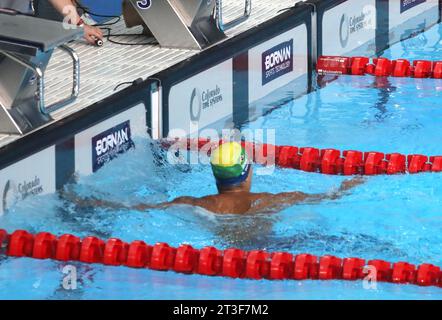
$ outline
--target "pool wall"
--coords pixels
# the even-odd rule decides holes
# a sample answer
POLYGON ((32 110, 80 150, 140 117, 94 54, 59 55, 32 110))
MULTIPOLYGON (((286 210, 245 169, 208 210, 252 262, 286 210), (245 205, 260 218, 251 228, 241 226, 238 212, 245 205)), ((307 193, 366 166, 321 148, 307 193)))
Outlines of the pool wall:
MULTIPOLYGON (((194 133, 206 127, 214 127, 239 126, 249 119, 249 105, 262 99, 291 82, 297 82, 295 96, 308 92, 312 65, 311 54, 311 8, 305 4, 286 11, 256 28, 211 48, 180 64, 157 75, 162 87, 162 112, 158 113, 163 118, 153 119, 162 124, 162 130, 157 134, 153 133, 153 137, 167 136, 174 129, 184 130, 187 134, 194 133), (280 63, 266 63, 276 51, 288 53, 280 63), (279 73, 275 71, 277 67, 283 67, 279 73)), ((284 97, 273 97, 274 102, 284 97)))
POLYGON ((310 91, 315 60, 318 55, 375 55, 393 44, 428 28, 440 20, 439 0, 396 1, 374 0, 324 0, 298 4, 281 12, 278 16, 248 31, 210 48, 191 58, 86 108, 81 111, 29 134, 0 149, 0 214, 4 213, 15 201, 34 195, 53 193, 78 175, 90 175, 118 155, 133 148, 137 138, 150 136, 155 139, 168 136, 171 132, 189 134, 196 133, 207 127, 215 128, 236 127, 271 108, 310 91), (273 57, 278 52, 283 58, 277 62, 273 57))

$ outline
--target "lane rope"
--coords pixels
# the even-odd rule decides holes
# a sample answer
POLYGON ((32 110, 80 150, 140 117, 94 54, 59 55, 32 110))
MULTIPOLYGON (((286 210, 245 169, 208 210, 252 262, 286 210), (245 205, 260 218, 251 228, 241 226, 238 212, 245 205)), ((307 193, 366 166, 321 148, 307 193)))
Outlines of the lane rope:
POLYGON ((389 77, 387 76, 398 77, 427 78, 442 79, 442 61, 416 60, 412 62, 406 59, 391 60, 387 58, 381 57, 377 58, 359 57, 331 56, 321 56, 318 60, 316 70, 318 75, 349 75, 362 76, 367 74, 379 77, 389 77))
POLYGON ((24 230, 18 230, 9 235, 5 230, 0 230, 1 254, 11 257, 26 257, 36 259, 51 259, 65 262, 72 261, 77 261, 90 264, 100 264, 110 266, 124 266, 132 268, 146 268, 159 271, 173 271, 178 273, 260 280, 361 280, 370 278, 372 281, 442 287, 442 273, 440 267, 427 263, 418 266, 405 262, 392 263, 382 260, 366 260, 359 258, 341 258, 329 255, 319 257, 311 254, 301 254, 295 255, 285 252, 269 252, 261 250, 244 251, 239 249, 233 248, 222 250, 210 246, 198 250, 187 244, 175 248, 165 243, 158 243, 152 246, 142 241, 134 241, 130 244, 115 238, 105 241, 96 237, 89 236, 83 239, 70 234, 65 234, 58 237, 50 233, 42 232, 34 235, 24 230))
MULTIPOLYGON (((353 150, 342 151, 335 149, 321 149, 310 147, 282 146, 278 146, 267 144, 257 144, 249 142, 242 142, 248 153, 255 163, 262 165, 274 165, 284 168, 290 168, 308 172, 314 172, 333 175, 380 175, 385 174, 390 175, 407 173, 414 174, 425 172, 442 172, 442 156, 430 156, 418 154, 408 155, 397 153, 366 152, 353 150)), ((161 141, 162 147, 166 149, 174 148, 205 152, 208 154, 217 146, 222 143, 222 140, 216 141, 212 141, 208 139, 189 139, 185 140, 165 140, 161 141)))

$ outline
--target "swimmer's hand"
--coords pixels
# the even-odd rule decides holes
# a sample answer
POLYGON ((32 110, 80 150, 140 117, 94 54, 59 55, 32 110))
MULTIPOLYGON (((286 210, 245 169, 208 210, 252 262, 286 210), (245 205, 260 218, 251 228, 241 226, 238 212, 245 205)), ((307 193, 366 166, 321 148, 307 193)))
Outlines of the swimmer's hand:
POLYGON ((339 190, 342 192, 344 192, 352 189, 366 182, 366 178, 365 178, 361 176, 357 176, 353 178, 352 179, 346 180, 342 183, 339 190))
POLYGON ((334 200, 338 199, 345 195, 346 192, 362 184, 366 181, 366 178, 365 178, 361 176, 356 176, 356 177, 343 181, 339 189, 331 194, 330 197, 333 201, 334 200))

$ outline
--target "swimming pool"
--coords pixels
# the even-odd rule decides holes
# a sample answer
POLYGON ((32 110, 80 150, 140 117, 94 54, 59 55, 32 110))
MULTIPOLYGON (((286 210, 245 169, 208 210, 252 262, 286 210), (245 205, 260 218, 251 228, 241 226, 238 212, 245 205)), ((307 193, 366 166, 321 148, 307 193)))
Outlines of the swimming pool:
MULTIPOLYGON (((70 233, 80 236, 96 235, 102 238, 117 237, 126 241, 143 240, 148 243, 165 242, 175 246, 185 242, 197 248, 212 245, 221 248, 262 249, 321 255, 330 254, 341 257, 358 256, 367 259, 384 259, 390 261, 405 261, 418 264, 425 262, 441 265, 440 230, 442 219, 439 212, 442 190, 439 174, 426 173, 417 175, 384 176, 371 177, 350 195, 336 201, 294 206, 274 215, 240 216, 218 216, 190 207, 177 207, 161 211, 154 210, 146 212, 93 208, 77 210, 74 204, 59 200, 56 195, 29 198, 13 207, 0 221, 0 227, 9 230, 23 229, 33 232, 45 231, 57 234, 70 233)), ((295 100, 244 126, 249 129, 276 129, 276 144, 370 151, 433 154, 442 154, 438 138, 441 109, 437 102, 441 99, 442 81, 431 79, 390 79, 381 83, 373 77, 343 76, 326 87, 295 100)), ((64 262, 6 258, 1 261, 0 276, 0 299, 297 299, 442 299, 441 288, 379 283, 377 290, 364 290, 361 282, 331 281, 267 281, 237 280, 143 270, 71 263, 77 267, 78 290, 66 290, 62 288, 64 262)), ((163 162, 150 142, 142 141, 135 150, 120 157, 90 177, 81 177, 79 183, 71 187, 81 195, 115 200, 130 204, 142 202, 160 202, 184 195, 201 196, 216 192, 209 167, 204 165, 186 166, 173 166, 163 162)), ((325 192, 339 185, 345 178, 278 168, 271 176, 254 176, 253 192, 276 192, 296 190, 308 192, 325 192)), ((425 59, 442 60, 442 52, 438 51, 442 33, 438 24, 426 32, 394 46, 382 55, 391 58, 425 59)))

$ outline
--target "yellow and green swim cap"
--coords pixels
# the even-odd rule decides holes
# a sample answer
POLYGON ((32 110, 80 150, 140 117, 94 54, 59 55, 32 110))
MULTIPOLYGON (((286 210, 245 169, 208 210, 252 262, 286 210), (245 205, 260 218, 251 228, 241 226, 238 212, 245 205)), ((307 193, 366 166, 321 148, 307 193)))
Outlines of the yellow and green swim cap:
POLYGON ((245 150, 239 142, 230 142, 222 144, 211 153, 211 165, 214 176, 218 185, 235 185, 244 182, 248 177, 250 170, 250 164, 245 150))

